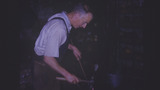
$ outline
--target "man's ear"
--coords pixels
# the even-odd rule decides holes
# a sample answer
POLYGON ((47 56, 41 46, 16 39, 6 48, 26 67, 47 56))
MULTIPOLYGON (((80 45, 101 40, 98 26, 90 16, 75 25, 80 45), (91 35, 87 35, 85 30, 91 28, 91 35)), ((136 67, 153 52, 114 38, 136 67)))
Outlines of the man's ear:
POLYGON ((80 19, 82 17, 80 13, 75 13, 74 16, 75 19, 80 19))
POLYGON ((76 17, 80 17, 82 15, 79 13, 75 13, 76 17))

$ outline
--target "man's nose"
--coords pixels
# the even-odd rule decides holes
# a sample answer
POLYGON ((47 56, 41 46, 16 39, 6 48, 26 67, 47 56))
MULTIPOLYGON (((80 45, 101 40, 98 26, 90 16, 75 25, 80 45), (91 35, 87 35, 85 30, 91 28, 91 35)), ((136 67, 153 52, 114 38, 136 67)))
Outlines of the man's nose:
POLYGON ((82 28, 86 28, 87 24, 86 23, 82 25, 82 28))

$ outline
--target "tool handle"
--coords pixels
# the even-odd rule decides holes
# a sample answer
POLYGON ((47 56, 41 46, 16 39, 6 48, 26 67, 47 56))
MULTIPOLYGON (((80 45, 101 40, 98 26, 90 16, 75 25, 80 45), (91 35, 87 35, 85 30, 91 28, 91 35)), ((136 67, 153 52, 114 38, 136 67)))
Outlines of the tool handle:
MULTIPOLYGON (((62 77, 56 77, 57 80, 66 81, 66 79, 62 77)), ((90 83, 92 83, 90 81, 86 80, 79 80, 79 82, 90 83)))

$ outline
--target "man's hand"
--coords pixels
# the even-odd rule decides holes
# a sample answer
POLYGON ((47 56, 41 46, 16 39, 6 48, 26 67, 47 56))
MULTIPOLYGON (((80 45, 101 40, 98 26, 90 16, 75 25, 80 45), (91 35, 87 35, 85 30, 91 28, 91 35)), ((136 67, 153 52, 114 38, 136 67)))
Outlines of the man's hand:
POLYGON ((73 51, 73 53, 77 60, 80 60, 81 58, 81 53, 77 47, 71 44, 69 44, 68 48, 73 51))
POLYGON ((73 53, 78 61, 79 60, 81 59, 81 52, 75 47, 74 46, 73 53))
POLYGON ((70 83, 75 84, 79 83, 79 79, 74 75, 70 74, 66 76, 65 75, 65 79, 70 83))

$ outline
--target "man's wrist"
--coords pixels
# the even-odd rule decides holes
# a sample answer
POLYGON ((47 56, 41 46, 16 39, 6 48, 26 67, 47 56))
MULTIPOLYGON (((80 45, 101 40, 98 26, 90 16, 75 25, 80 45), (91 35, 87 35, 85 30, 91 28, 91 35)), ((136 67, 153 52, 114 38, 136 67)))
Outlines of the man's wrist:
POLYGON ((71 75, 69 72, 66 72, 66 74, 65 72, 63 76, 66 78, 71 75))
POLYGON ((75 47, 75 46, 71 44, 69 44, 68 46, 68 50, 69 49, 73 51, 75 47))

